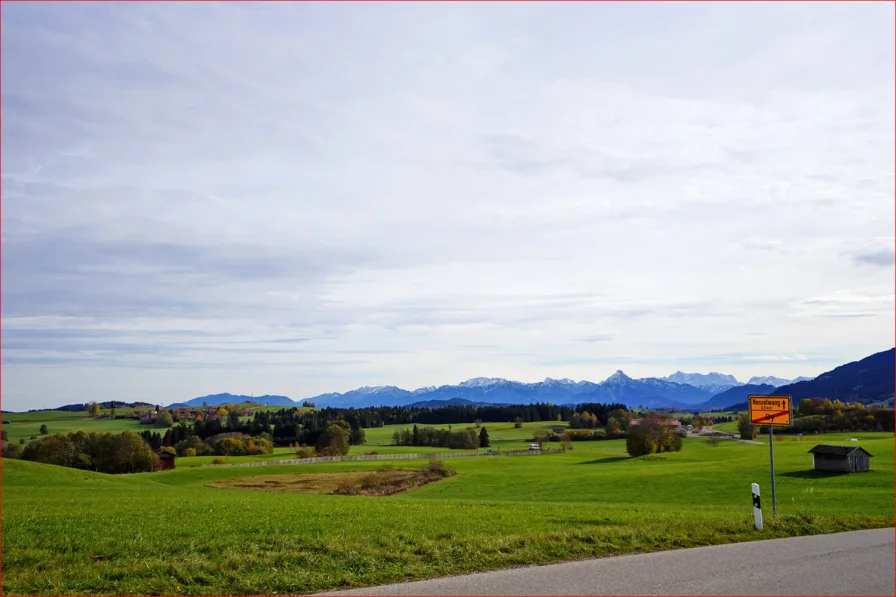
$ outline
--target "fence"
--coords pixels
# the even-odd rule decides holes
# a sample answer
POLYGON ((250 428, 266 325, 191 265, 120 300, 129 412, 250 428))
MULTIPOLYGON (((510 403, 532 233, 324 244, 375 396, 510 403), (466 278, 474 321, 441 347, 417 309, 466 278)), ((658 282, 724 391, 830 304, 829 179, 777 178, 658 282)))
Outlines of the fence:
POLYGON ((269 466, 289 464, 308 464, 332 462, 370 461, 385 460, 439 459, 468 457, 505 456, 530 456, 542 454, 563 453, 563 449, 547 449, 543 450, 515 450, 511 451, 432 453, 416 454, 389 454, 317 457, 301 459, 289 459, 219 464, 203 464, 202 467, 250 466, 269 466))

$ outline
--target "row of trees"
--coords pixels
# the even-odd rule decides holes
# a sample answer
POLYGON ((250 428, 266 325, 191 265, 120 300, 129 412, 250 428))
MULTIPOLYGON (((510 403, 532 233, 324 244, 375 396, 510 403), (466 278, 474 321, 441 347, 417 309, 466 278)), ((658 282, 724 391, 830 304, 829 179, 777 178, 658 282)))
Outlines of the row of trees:
POLYGON ((17 444, 4 444, 2 457, 13 458, 19 457, 25 460, 113 474, 148 472, 158 469, 159 458, 139 434, 129 431, 118 434, 79 431, 66 434, 57 434, 30 442, 23 449, 17 444))
POLYGON ((419 428, 415 424, 412 430, 404 429, 393 434, 392 444, 403 446, 421 446, 444 447, 454 449, 476 449, 480 447, 488 447, 490 443, 488 433, 484 426, 477 433, 475 428, 470 427, 459 431, 427 427, 419 428))
POLYGON ((584 429, 568 430, 561 434, 545 431, 540 432, 534 437, 534 441, 540 445, 549 442, 558 442, 595 441, 617 439, 621 439, 626 437, 625 432, 621 431, 607 431, 606 428, 597 428, 595 429, 584 429))

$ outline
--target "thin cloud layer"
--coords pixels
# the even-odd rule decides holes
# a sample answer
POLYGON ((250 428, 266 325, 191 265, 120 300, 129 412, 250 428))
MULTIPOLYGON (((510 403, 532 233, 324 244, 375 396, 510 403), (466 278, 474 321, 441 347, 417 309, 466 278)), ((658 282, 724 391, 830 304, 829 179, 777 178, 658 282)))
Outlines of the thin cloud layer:
POLYGON ((9 4, 2 15, 3 406, 14 411, 98 398, 171 402, 214 392, 285 394, 297 398, 366 385, 426 386, 481 376, 535 381, 546 377, 600 380, 622 366, 630 376, 665 375, 679 369, 788 377, 811 374, 892 346, 894 181, 893 6, 888 4, 495 4, 147 4, 9 4))

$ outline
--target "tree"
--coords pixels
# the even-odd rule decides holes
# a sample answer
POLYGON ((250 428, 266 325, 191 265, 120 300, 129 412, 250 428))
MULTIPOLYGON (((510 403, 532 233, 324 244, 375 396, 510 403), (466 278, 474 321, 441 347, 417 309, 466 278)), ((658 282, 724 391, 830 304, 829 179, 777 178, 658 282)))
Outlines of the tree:
POLYGON ((160 426, 169 428, 173 426, 174 422, 173 417, 169 411, 163 409, 158 415, 156 420, 156 424, 160 426))
POLYGON ((665 423, 664 417, 647 415, 649 417, 641 419, 640 424, 630 426, 627 433, 626 444, 626 449, 631 456, 639 456, 656 452, 656 453, 680 451, 682 447, 682 441, 677 427, 665 423))
POLYGON ((419 431, 417 425, 415 424, 412 431, 412 445, 415 446, 419 446, 420 444, 420 440, 419 431))
POLYGON ((745 440, 752 440, 756 438, 756 428, 750 421, 748 414, 743 413, 737 417, 737 428, 741 438, 745 440))
POLYGON ((111 418, 114 419, 115 419, 116 414, 116 410, 114 404, 111 408, 110 413, 111 418))
POLYGON ((522 428, 522 426, 523 422, 521 417, 517 416, 515 419, 514 426, 516 428, 522 428))
POLYGON ((42 424, 40 427, 40 434, 43 435, 47 435, 48 433, 48 428, 46 424, 42 424))
POLYGON ((350 430, 348 424, 343 421, 328 421, 324 430, 318 437, 316 444, 319 453, 325 456, 338 456, 348 454, 350 445, 350 430))
POLYGON ((0 439, 4 442, 8 441, 8 433, 6 430, 2 430, 1 432, 0 430, 0 439))
POLYGON ((89 403, 87 409, 88 417, 93 418, 99 416, 101 409, 100 405, 94 401, 89 403))
POLYGON ((350 445, 363 445, 366 441, 366 435, 364 429, 360 427, 355 427, 351 429, 349 441, 350 441, 350 445))
POLYGON ((489 447, 490 443, 489 436, 486 427, 482 427, 479 434, 479 441, 480 447, 489 447))

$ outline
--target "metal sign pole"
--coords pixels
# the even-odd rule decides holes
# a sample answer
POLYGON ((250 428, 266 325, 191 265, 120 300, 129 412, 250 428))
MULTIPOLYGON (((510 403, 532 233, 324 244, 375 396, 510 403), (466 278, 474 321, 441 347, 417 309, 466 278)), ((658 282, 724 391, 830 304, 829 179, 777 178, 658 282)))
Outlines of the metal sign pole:
POLYGON ((770 463, 771 477, 771 491, 773 516, 776 516, 776 508, 775 485, 775 475, 774 462, 773 445, 774 441, 773 430, 774 427, 770 425, 769 430, 770 463))

